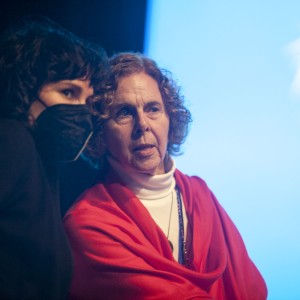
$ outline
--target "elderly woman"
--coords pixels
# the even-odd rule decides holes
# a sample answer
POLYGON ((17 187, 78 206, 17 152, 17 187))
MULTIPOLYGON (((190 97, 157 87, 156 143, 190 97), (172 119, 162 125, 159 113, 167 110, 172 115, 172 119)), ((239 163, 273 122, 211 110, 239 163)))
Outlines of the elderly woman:
POLYGON ((70 294, 70 299, 229 299, 266 299, 267 292, 264 280, 248 255, 241 237, 235 226, 202 179, 185 175, 178 170, 171 156, 178 153, 187 133, 191 117, 177 86, 168 73, 159 69, 155 62, 140 54, 128 53, 121 53, 110 58, 111 74, 92 103, 94 112, 98 117, 97 132, 92 144, 93 157, 98 157, 102 170, 97 183, 83 194, 79 200, 67 213, 64 220, 65 228, 73 250, 74 264, 74 274, 70 294))

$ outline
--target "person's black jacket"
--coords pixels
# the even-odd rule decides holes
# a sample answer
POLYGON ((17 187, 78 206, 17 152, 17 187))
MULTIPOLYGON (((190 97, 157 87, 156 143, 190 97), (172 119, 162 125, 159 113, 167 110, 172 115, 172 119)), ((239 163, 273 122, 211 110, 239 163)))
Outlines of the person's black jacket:
POLYGON ((0 299, 52 299, 56 300, 65 298, 70 283, 72 267, 70 250, 62 226, 58 199, 50 187, 46 173, 35 146, 33 138, 29 131, 17 121, 6 119, 0 119, 0 299))

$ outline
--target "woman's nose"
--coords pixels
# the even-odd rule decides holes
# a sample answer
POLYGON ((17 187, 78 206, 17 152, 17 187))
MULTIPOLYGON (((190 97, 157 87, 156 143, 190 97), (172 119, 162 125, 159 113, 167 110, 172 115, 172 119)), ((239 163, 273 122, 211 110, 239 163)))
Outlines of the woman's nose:
POLYGON ((150 131, 150 127, 148 121, 146 117, 143 113, 139 113, 141 114, 137 114, 136 118, 135 127, 134 131, 135 135, 140 136, 140 135, 144 134, 144 132, 150 131))

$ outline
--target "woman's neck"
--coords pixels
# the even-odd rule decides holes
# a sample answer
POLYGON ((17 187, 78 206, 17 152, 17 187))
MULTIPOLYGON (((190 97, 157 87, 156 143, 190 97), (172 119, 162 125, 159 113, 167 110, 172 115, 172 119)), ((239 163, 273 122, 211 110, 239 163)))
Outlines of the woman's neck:
POLYGON ((166 165, 166 169, 167 173, 160 175, 150 175, 123 168, 116 160, 111 157, 107 157, 108 161, 112 168, 117 172, 121 179, 133 192, 138 198, 147 200, 156 199, 164 197, 169 194, 174 190, 175 184, 174 174, 176 167, 175 163, 172 158, 169 157, 166 165))

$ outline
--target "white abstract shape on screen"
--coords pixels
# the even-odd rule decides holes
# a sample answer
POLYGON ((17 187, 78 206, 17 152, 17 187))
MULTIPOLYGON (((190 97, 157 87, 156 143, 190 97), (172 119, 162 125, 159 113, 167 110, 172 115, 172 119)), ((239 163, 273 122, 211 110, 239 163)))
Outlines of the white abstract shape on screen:
POLYGON ((300 38, 292 42, 287 45, 287 51, 288 53, 292 58, 295 64, 296 70, 296 72, 293 80, 291 86, 291 90, 294 95, 300 97, 300 38))

